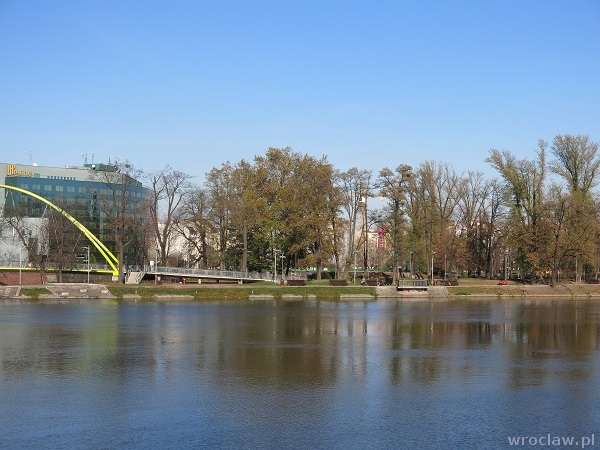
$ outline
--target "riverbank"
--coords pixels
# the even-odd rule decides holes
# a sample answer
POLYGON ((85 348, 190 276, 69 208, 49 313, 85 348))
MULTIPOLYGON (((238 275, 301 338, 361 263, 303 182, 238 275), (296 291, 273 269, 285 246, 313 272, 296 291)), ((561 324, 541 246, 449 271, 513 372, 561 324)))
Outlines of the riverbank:
POLYGON ((204 283, 200 285, 185 285, 177 284, 161 285, 145 284, 137 285, 105 284, 55 283, 43 285, 21 286, 2 286, 0 297, 5 298, 63 299, 82 299, 165 300, 173 299, 182 300, 209 300, 213 299, 250 300, 289 300, 310 298, 324 300, 365 299, 380 299, 385 298, 414 300, 435 298, 440 299, 449 299, 479 297, 512 298, 542 297, 575 298, 591 298, 600 297, 600 284, 561 284, 553 288, 547 285, 530 285, 516 284, 500 285, 492 280, 465 280, 457 286, 431 286, 427 292, 411 291, 398 292, 393 286, 372 287, 368 286, 330 286, 324 283, 310 283, 306 286, 282 286, 270 283, 243 284, 204 283))

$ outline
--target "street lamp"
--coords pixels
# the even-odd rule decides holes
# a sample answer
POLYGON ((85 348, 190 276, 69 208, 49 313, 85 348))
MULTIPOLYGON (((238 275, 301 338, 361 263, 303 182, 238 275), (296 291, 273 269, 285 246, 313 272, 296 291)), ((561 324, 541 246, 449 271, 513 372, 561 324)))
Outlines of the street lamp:
POLYGON ((284 261, 285 255, 282 253, 280 257, 281 259, 281 280, 284 281, 284 261))
MULTIPOLYGON (((22 256, 23 242, 22 244, 20 237, 20 233, 19 235, 19 281, 19 285, 23 284, 22 283, 22 256)), ((14 226, 13 227, 12 231, 13 235, 13 241, 14 243, 15 236, 15 232, 16 230, 14 226)))
POLYGON ((355 285, 356 279, 356 253, 357 253, 355 248, 354 253, 354 270, 353 281, 353 285, 355 285))
POLYGON ((281 250, 279 250, 275 248, 273 248, 274 260, 274 267, 273 278, 273 282, 276 283, 277 281, 276 277, 277 275, 276 260, 277 262, 277 252, 281 250))
POLYGON ((434 251, 432 251, 431 262, 431 283, 433 286, 434 282, 434 268, 433 270, 434 264, 434 255, 437 253, 434 251))
POLYGON ((157 271, 158 257, 158 253, 159 251, 157 247, 156 252, 156 261, 154 261, 154 275, 155 273, 154 281, 155 286, 157 283, 157 271))
POLYGON ((91 283, 90 282, 90 249, 89 245, 87 246, 83 246, 82 248, 87 250, 87 284, 91 283))
POLYGON ((364 238, 363 261, 364 271, 363 273, 363 277, 365 279, 368 266, 368 229, 367 206, 367 195, 361 197, 359 205, 363 210, 363 228, 364 238))

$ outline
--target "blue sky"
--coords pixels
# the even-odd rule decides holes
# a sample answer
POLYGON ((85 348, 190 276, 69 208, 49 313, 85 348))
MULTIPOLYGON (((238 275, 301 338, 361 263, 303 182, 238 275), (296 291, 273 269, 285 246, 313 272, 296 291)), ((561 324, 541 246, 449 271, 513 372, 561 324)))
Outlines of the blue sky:
POLYGON ((326 158, 342 171, 352 167, 374 170, 432 160, 449 163, 459 172, 475 169, 494 174, 485 160, 491 148, 507 149, 522 157, 534 157, 539 138, 549 141, 557 134, 588 134, 593 141, 600 141, 600 1, 282 1, 52 1, 0 0, 0 161, 61 167, 83 164, 82 152, 99 163, 118 158, 150 172, 168 165, 202 179, 210 168, 264 154, 268 147, 292 147, 293 151, 326 158))

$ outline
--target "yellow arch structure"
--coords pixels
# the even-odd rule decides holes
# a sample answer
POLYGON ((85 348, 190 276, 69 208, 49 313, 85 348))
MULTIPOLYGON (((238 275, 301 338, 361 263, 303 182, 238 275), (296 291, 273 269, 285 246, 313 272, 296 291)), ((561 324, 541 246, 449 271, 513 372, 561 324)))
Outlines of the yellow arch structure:
POLYGON ((80 230, 82 231, 89 240, 103 256, 112 269, 112 276, 119 276, 119 261, 107 247, 90 231, 82 224, 61 208, 44 198, 34 193, 21 188, 16 187, 3 184, 0 184, 0 188, 3 188, 17 191, 41 201, 50 206, 64 216, 80 230))

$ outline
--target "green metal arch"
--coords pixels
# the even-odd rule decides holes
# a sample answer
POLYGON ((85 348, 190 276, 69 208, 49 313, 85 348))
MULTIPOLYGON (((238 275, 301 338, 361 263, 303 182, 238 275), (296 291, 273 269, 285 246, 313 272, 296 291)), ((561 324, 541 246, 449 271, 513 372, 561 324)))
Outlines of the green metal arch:
POLYGON ((21 188, 16 187, 3 184, 0 184, 0 188, 3 188, 17 191, 41 201, 50 206, 64 216, 80 230, 82 231, 89 240, 103 256, 112 269, 112 276, 119 276, 119 261, 107 247, 90 231, 82 224, 61 208, 44 198, 34 193, 21 188))

